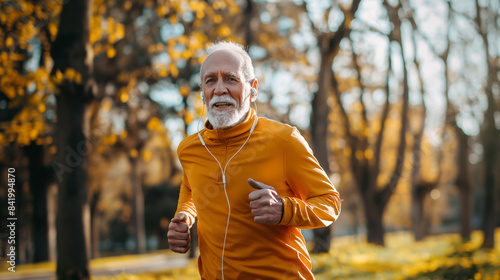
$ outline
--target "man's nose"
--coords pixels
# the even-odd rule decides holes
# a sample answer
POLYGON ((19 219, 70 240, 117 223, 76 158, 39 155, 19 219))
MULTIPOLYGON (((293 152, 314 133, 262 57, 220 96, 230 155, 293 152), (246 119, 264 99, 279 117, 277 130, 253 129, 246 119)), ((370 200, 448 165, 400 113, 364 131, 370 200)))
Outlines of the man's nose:
POLYGON ((218 95, 222 95, 227 93, 227 88, 224 83, 222 79, 218 79, 214 90, 214 94, 218 95))

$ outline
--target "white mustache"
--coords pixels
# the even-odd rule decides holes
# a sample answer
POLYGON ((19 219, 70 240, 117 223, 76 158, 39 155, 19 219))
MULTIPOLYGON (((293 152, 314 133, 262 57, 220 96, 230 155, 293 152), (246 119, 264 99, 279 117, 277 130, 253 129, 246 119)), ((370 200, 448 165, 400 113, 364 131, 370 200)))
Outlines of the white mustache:
POLYGON ((209 107, 213 107, 214 104, 220 102, 225 102, 230 103, 234 106, 236 107, 236 100, 231 97, 227 95, 216 95, 210 100, 209 105, 209 107))

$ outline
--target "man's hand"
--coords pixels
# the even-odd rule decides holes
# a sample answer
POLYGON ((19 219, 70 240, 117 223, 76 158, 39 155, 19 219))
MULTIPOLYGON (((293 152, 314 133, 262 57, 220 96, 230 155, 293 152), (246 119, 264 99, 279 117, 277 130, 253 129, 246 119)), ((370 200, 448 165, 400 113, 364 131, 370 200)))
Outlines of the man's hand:
POLYGON ((167 234, 168 240, 169 245, 171 250, 178 253, 185 253, 189 250, 190 246, 190 234, 187 215, 184 213, 180 213, 174 217, 170 222, 169 226, 169 230, 167 234))
POLYGON ((255 216, 253 220, 257 223, 266 224, 278 224, 282 217, 282 200, 276 191, 274 187, 256 181, 252 179, 248 179, 248 184, 257 190, 250 193, 249 196, 250 201, 251 213, 255 216))

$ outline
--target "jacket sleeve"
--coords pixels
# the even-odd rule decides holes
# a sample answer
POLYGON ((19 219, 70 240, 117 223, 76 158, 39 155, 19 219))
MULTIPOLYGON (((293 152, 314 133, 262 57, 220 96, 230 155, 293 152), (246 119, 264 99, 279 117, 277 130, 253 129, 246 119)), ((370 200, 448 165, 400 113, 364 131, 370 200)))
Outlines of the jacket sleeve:
POLYGON ((283 203, 283 215, 280 225, 292 226, 304 229, 308 229, 324 227, 328 226, 336 220, 340 214, 341 208, 340 195, 333 185, 313 154, 311 149, 305 140, 300 134, 296 128, 286 143, 284 161, 285 167, 284 169, 286 182, 293 192, 294 196, 286 197, 282 197, 283 203))
POLYGON ((184 173, 180 190, 178 203, 176 212, 174 216, 180 213, 181 212, 187 214, 189 221, 189 227, 190 227, 194 224, 197 213, 194 203, 192 199, 191 189, 188 182, 186 175, 184 173))

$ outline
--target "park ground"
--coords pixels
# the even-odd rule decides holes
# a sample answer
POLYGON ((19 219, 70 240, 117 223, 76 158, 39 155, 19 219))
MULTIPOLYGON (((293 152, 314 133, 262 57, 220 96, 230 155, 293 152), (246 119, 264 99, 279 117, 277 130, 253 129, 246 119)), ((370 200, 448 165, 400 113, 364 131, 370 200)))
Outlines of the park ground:
MULTIPOLYGON (((481 248, 483 234, 479 231, 474 232, 470 241, 463 242, 458 234, 445 234, 430 236, 420 242, 414 242, 411 233, 407 232, 387 233, 386 238, 386 247, 367 244, 363 237, 355 236, 337 237, 333 242, 330 252, 326 254, 312 255, 313 272, 318 280, 329 279, 388 279, 423 280, 446 279, 500 280, 500 227, 496 232, 496 245, 494 249, 487 250, 481 248)), ((142 256, 133 255, 93 260, 91 266, 95 280, 144 280, 199 279, 196 260, 188 260, 182 255, 173 254, 167 250, 142 256)), ((45 273, 45 279, 52 279, 46 274, 55 271, 54 263, 20 266, 17 273, 35 276, 34 272, 45 273)), ((5 273, 0 273, 0 278, 4 279, 5 273)), ((12 279, 28 279, 26 278, 8 278, 12 279)))

